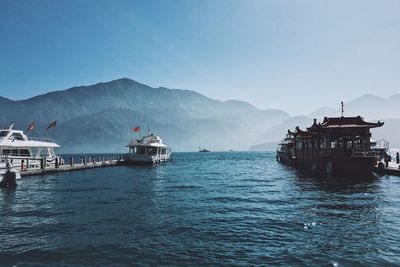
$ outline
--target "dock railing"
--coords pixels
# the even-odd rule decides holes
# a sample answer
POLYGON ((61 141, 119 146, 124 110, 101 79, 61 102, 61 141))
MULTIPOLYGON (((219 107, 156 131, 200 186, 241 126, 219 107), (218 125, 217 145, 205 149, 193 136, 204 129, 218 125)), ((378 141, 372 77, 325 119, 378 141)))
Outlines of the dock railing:
POLYGON ((34 157, 15 157, 1 156, 0 159, 1 165, 0 170, 6 169, 6 164, 9 163, 11 164, 11 168, 17 170, 23 174, 24 172, 35 171, 40 171, 44 172, 51 169, 67 168, 71 170, 75 168, 77 169, 82 168, 103 166, 112 164, 116 164, 123 160, 123 154, 117 154, 91 155, 64 155, 51 158, 41 157, 40 158, 34 157))

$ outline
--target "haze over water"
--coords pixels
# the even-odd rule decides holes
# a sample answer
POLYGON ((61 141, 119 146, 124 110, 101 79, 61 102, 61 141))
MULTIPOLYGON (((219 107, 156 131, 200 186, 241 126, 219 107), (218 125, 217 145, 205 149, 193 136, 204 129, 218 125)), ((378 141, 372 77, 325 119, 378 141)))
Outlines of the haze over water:
POLYGON ((116 167, 50 175, 20 180, 16 191, 0 190, 0 265, 26 266, 31 265, 99 265, 114 266, 131 264, 144 265, 204 266, 219 265, 330 266, 352 266, 371 265, 400 266, 400 220, 398 187, 400 183, 400 178, 392 176, 347 178, 343 177, 329 178, 311 176, 276 162, 274 153, 234 152, 220 153, 174 153, 172 163, 152 167, 116 167))

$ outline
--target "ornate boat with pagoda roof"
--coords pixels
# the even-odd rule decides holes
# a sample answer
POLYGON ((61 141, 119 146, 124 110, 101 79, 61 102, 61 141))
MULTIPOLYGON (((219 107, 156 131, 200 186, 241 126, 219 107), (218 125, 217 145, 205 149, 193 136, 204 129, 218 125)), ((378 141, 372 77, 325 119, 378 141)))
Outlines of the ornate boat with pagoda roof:
POLYGON ((294 132, 288 131, 294 137, 294 161, 297 166, 302 166, 309 167, 314 170, 329 173, 362 173, 371 172, 376 164, 379 157, 377 149, 371 148, 371 136, 370 129, 380 127, 385 123, 378 121, 377 123, 367 122, 360 116, 354 117, 341 117, 325 117, 322 123, 318 123, 315 118, 313 125, 302 131, 298 126, 294 132))

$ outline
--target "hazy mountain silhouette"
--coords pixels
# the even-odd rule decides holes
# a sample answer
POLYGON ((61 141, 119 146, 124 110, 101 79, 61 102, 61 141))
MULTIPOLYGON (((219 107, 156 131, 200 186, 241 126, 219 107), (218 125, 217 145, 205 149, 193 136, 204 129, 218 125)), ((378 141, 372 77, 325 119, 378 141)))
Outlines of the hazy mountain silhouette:
MULTIPOLYGON (((391 148, 400 148, 400 138, 398 138, 398 134, 400 131, 400 115, 399 111, 400 99, 400 93, 387 98, 376 96, 371 94, 367 94, 345 103, 344 104, 344 116, 357 116, 359 115, 365 118, 366 120, 375 121, 379 120, 385 122, 383 127, 372 129, 373 138, 377 140, 380 139, 384 139, 389 140, 391 148)), ((323 107, 319 108, 306 116, 299 116, 293 117, 273 127, 261 135, 256 144, 250 147, 250 149, 257 150, 269 150, 273 149, 272 144, 278 143, 285 135, 288 129, 294 130, 296 126, 300 126, 303 129, 312 125, 314 117, 319 121, 322 121, 325 116, 330 117, 340 117, 341 113, 340 102, 339 104, 339 108, 323 107)))
POLYGON ((159 134, 175 150, 196 150, 200 146, 213 150, 240 149, 246 149, 255 142, 261 133, 289 118, 286 112, 279 110, 260 110, 246 102, 233 100, 224 102, 211 99, 193 91, 187 90, 161 88, 153 88, 126 78, 88 86, 81 86, 61 91, 56 91, 19 101, 14 101, 4 98, 0 98, 0 124, 6 128, 12 121, 16 121, 16 128, 25 129, 32 121, 36 121, 37 128, 29 134, 33 136, 53 136, 62 147, 62 152, 94 152, 123 151, 130 138, 129 127, 141 125, 143 135, 148 127, 154 132, 159 134), (52 120, 57 120, 57 128, 46 131, 48 125, 52 120))
MULTIPOLYGON (((344 116, 355 116, 359 115, 369 120, 373 120, 394 119, 400 118, 398 105, 400 105, 400 93, 387 98, 376 96, 371 94, 367 94, 360 97, 354 99, 348 102, 344 102, 344 116)), ((338 108, 324 107, 320 108, 308 115, 310 117, 319 119, 323 119, 324 116, 341 116, 341 112, 340 103, 338 103, 338 108)))
MULTIPOLYGON (((246 150, 250 147, 254 149, 273 149, 276 143, 283 138, 289 128, 311 126, 314 117, 321 121, 324 116, 341 116, 340 108, 323 107, 306 116, 291 117, 283 110, 260 110, 246 102, 234 100, 224 101, 216 101, 191 90, 169 89, 162 87, 154 88, 123 77, 123 79, 87 86, 74 87, 66 90, 51 92, 24 100, 14 101, 0 96, 0 125, 4 128, 15 122, 16 128, 25 130, 32 121, 36 122, 37 128, 28 135, 54 137, 62 147, 62 152, 123 152, 130 138, 130 127, 141 125, 143 135, 149 127, 153 132, 157 133, 176 151, 194 151, 200 146, 213 150, 246 150), (57 128, 46 131, 47 125, 57 119, 57 128)), ((380 120, 385 122, 384 126, 373 131, 375 139, 387 138, 393 147, 400 147, 400 143, 396 136, 400 130, 400 115, 397 108, 400 103, 400 94, 386 98, 370 95, 365 95, 345 103, 345 116, 361 115, 368 120, 380 120)))

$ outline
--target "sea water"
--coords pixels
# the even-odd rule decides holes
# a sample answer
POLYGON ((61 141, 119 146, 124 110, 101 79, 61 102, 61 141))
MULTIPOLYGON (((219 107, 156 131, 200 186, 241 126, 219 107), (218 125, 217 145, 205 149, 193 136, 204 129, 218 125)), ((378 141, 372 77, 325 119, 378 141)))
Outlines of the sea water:
POLYGON ((49 265, 66 266, 123 266, 128 265, 151 266, 247 266, 251 265, 280 266, 400 266, 400 177, 390 176, 346 177, 319 177, 304 173, 276 162, 274 153, 249 152, 173 153, 173 162, 156 166, 134 167, 120 166, 54 174, 21 179, 16 190, 0 189, 0 266, 45 266, 49 265))

